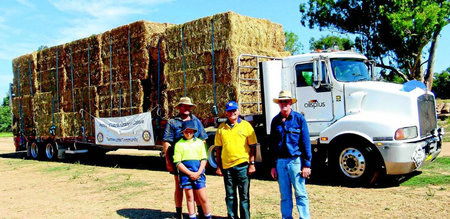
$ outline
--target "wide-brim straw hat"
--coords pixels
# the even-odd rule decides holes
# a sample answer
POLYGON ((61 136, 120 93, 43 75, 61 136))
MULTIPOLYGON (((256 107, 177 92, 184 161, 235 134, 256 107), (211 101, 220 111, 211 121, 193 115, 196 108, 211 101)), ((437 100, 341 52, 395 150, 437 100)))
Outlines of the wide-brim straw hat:
POLYGON ((187 105, 195 107, 196 106, 189 97, 181 97, 179 103, 178 102, 177 107, 181 105, 187 105))
POLYGON ((279 97, 278 98, 274 98, 273 101, 273 102, 278 104, 280 100, 291 100, 293 104, 297 102, 297 99, 292 97, 292 95, 290 91, 286 90, 282 90, 279 94, 279 97))

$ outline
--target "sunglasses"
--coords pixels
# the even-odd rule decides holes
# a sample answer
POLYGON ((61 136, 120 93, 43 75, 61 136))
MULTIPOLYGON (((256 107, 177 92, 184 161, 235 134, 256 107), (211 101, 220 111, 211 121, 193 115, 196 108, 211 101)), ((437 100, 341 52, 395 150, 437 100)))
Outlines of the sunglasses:
POLYGON ((290 103, 293 101, 289 100, 279 100, 279 103, 290 103))

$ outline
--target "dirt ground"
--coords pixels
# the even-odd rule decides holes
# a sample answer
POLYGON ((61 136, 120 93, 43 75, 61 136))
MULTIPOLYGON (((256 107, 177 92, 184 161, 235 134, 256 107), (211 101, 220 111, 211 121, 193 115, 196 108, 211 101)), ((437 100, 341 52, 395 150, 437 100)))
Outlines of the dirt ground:
MULTIPOLYGON (((108 153, 101 161, 73 158, 63 162, 51 162, 22 159, 23 153, 14 153, 12 138, 0 138, 0 218, 169 218, 174 214, 173 193, 173 177, 165 171, 157 152, 133 151, 108 153)), ((447 218, 450 213, 450 193, 448 184, 444 186, 410 187, 392 184, 371 188, 352 188, 335 185, 310 182, 307 186, 310 202, 312 218, 447 218)), ((251 208, 252 218, 280 218, 278 186, 276 182, 258 177, 251 180, 251 208)), ((218 218, 226 216, 222 177, 207 175, 208 198, 211 204, 213 215, 218 218)), ((445 143, 440 156, 450 156, 450 143, 445 143)), ((294 218, 299 216, 294 209, 294 218)))

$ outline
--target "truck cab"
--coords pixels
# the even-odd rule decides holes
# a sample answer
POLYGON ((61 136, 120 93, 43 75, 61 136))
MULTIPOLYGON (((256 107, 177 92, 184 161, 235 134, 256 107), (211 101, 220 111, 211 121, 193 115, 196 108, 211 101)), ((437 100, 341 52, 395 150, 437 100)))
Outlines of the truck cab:
MULTIPOLYGON (((416 81, 405 83, 404 85, 385 82, 376 79, 374 73, 375 63, 361 54, 350 51, 327 51, 287 57, 280 60, 268 61, 262 65, 265 102, 271 101, 278 94, 279 90, 290 90, 299 101, 291 107, 296 111, 303 114, 308 123, 313 149, 313 163, 324 163, 340 177, 345 180, 357 183, 371 183, 381 174, 395 175, 409 173, 426 163, 435 159, 441 150, 442 130, 437 127, 437 121, 434 95, 425 88, 423 84, 416 81)), ((266 125, 270 126, 270 120, 280 111, 275 104, 265 104, 266 125)), ((271 131, 268 127, 267 134, 271 131)))

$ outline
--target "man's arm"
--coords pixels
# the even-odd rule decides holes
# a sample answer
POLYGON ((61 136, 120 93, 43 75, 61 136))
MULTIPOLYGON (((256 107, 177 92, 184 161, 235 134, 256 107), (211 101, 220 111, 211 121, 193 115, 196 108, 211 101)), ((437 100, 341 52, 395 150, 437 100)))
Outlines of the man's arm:
POLYGON ((222 168, 222 162, 221 157, 222 147, 215 146, 217 147, 215 147, 216 153, 216 157, 217 165, 216 174, 220 176, 224 175, 222 173, 223 166, 222 168))
POLYGON ((278 176, 276 168, 276 158, 277 160, 276 153, 276 148, 278 143, 277 141, 278 139, 276 133, 275 134, 276 130, 275 128, 276 126, 275 118, 273 118, 271 124, 270 140, 269 147, 269 154, 272 156, 267 156, 265 157, 269 157, 270 160, 266 161, 266 162, 270 163, 271 167, 271 175, 274 180, 278 180, 278 176))
POLYGON ((255 160, 256 148, 258 145, 259 144, 255 144, 253 145, 249 145, 250 149, 249 154, 249 163, 248 174, 251 175, 256 171, 255 164, 254 165, 255 160))
POLYGON ((310 178, 309 177, 311 173, 311 163, 312 157, 311 146, 309 130, 305 119, 302 115, 301 120, 301 129, 302 129, 300 138, 301 138, 299 143, 303 144, 302 157, 301 155, 302 161, 302 177, 306 178, 310 178))
POLYGON ((169 172, 173 172, 174 171, 173 168, 172 164, 169 157, 168 150, 170 146, 171 148, 171 144, 168 142, 163 142, 163 150, 165 157, 166 163, 166 167, 169 172))

